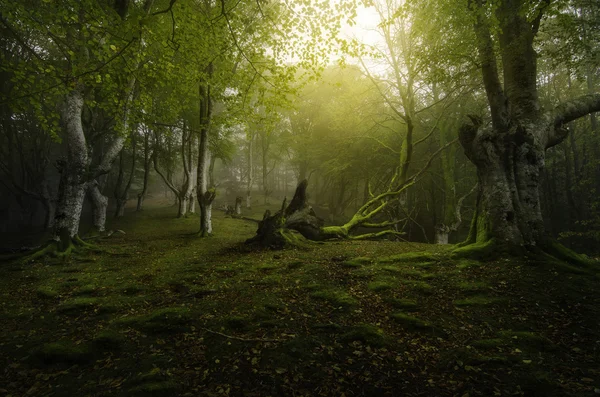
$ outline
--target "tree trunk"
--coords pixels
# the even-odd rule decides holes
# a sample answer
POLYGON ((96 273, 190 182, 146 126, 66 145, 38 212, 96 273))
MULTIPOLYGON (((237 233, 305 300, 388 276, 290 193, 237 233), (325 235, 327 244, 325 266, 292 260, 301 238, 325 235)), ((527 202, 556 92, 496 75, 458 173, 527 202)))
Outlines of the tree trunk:
POLYGON ((552 110, 543 112, 538 99, 537 80, 537 56, 533 45, 543 14, 543 8, 531 19, 521 11, 524 6, 522 1, 501 1, 494 12, 499 27, 496 44, 492 32, 493 23, 485 13, 483 1, 474 2, 475 31, 483 81, 490 109, 492 126, 483 129, 481 117, 470 116, 473 125, 463 125, 459 132, 459 138, 467 156, 477 168, 479 190, 476 209, 468 238, 463 247, 454 251, 458 254, 496 256, 503 252, 520 253, 527 251, 543 251, 559 257, 571 259, 575 257, 549 239, 545 231, 541 212, 539 186, 544 166, 546 149, 563 141, 569 134, 564 124, 600 109, 600 94, 588 95, 564 103, 552 110), (495 48, 499 48, 502 62, 503 83, 501 83, 495 48))
POLYGON ((87 193, 92 205, 93 217, 93 226, 95 231, 100 232, 105 232, 106 210, 108 206, 108 197, 104 196, 100 191, 98 182, 94 180, 88 184, 87 193))
POLYGON ((143 203, 147 192, 149 178, 150 166, 151 159, 149 153, 149 131, 144 130, 144 172, 142 192, 138 193, 138 198, 136 211, 141 211, 143 207, 143 203))
POLYGON ((542 216, 539 192, 540 178, 545 158, 545 148, 534 140, 526 139, 538 133, 534 131, 528 131, 522 128, 514 131, 506 131, 500 134, 490 131, 481 135, 476 141, 469 145, 467 136, 471 131, 464 127, 461 130, 461 142, 469 159, 474 162, 477 167, 479 189, 475 216, 471 226, 468 243, 486 246, 503 247, 510 250, 517 250, 521 247, 534 247, 546 238, 542 216))
POLYGON ((248 142, 248 147, 247 162, 248 166, 247 173, 246 196, 246 208, 251 210, 251 193, 253 182, 253 157, 252 153, 253 141, 253 136, 250 134, 248 142))
POLYGON ((66 250, 71 243, 71 239, 78 234, 79 223, 86 189, 86 172, 89 162, 87 148, 81 118, 84 101, 82 87, 77 87, 68 93, 61 114, 67 148, 67 160, 58 162, 58 167, 61 174, 60 179, 54 225, 54 238, 60 241, 61 248, 66 250))
MULTIPOLYGON (((210 154, 208 144, 208 136, 212 113, 212 105, 210 84, 206 83, 201 83, 199 88, 200 108, 200 123, 201 127, 200 134, 198 154, 197 173, 197 196, 200 209, 200 226, 199 235, 203 237, 212 235, 212 203, 216 195, 216 191, 213 186, 208 187, 208 171, 210 159, 210 154)), ((207 66, 207 74, 212 77, 213 67, 212 63, 207 66)))
POLYGON ((242 197, 238 196, 237 195, 235 202, 235 214, 237 215, 241 215, 242 213, 242 208, 241 210, 242 204, 242 197))

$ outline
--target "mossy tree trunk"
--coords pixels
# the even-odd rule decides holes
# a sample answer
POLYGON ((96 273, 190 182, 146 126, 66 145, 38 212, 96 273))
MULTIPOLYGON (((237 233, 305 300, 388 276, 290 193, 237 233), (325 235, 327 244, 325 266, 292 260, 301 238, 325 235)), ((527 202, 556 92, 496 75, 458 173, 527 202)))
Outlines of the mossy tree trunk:
POLYGON ((404 185, 395 191, 391 192, 386 192, 371 199, 345 224, 340 226, 324 226, 324 220, 318 217, 308 203, 307 188, 309 182, 305 179, 297 186, 293 199, 287 207, 284 199, 281 210, 273 215, 267 209, 259 225, 256 236, 246 241, 246 243, 272 248, 282 248, 288 245, 296 245, 304 239, 315 241, 320 241, 332 239, 360 239, 375 238, 391 234, 397 235, 402 234, 392 230, 385 230, 356 236, 351 234, 359 227, 374 228, 380 229, 394 225, 396 221, 386 221, 378 223, 370 222, 373 217, 378 214, 387 206, 389 197, 395 197, 410 185, 404 185))
POLYGON ((564 124, 600 109, 600 94, 588 95, 564 103, 549 111, 542 111, 538 98, 537 87, 536 53, 533 47, 534 38, 537 33, 544 9, 538 9, 532 20, 522 11, 526 5, 523 0, 502 0, 496 10, 496 17, 501 29, 496 44, 491 32, 492 23, 486 18, 482 1, 474 2, 479 8, 476 12, 475 30, 483 80, 490 108, 492 122, 490 127, 484 127, 481 118, 469 115, 472 122, 461 127, 459 137, 466 154, 477 168, 479 190, 476 209, 468 239, 455 253, 464 254, 482 253, 496 255, 502 252, 544 251, 554 255, 556 245, 548 237, 545 231, 540 206, 539 186, 545 162, 545 150, 563 141, 569 134, 564 124), (495 51, 497 45, 500 50, 503 74, 503 84, 500 80, 495 51))

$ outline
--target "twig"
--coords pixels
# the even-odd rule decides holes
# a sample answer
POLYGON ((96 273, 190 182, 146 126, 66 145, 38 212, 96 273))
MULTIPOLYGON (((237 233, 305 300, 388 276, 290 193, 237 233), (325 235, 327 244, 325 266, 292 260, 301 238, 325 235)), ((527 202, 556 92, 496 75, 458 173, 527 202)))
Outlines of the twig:
POLYGON ((226 338, 231 339, 237 340, 245 342, 281 342, 284 340, 278 339, 269 339, 255 338, 257 339, 249 338, 243 338, 230 335, 229 335, 208 329, 208 328, 201 327, 199 328, 207 332, 221 336, 226 338))

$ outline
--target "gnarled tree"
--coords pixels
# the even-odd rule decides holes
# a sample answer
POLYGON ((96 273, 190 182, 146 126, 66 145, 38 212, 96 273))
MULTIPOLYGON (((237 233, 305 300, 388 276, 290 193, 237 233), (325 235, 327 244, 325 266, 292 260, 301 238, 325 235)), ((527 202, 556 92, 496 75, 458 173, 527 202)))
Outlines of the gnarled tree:
POLYGON ((547 149, 562 142, 569 134, 565 126, 570 121, 600 110, 600 94, 587 95, 561 104, 553 109, 546 110, 541 108, 538 98, 537 85, 536 55, 534 40, 550 1, 543 1, 535 8, 526 0, 501 0, 495 9, 486 0, 475 0, 470 2, 475 17, 473 25, 476 36, 479 61, 491 115, 491 125, 485 125, 480 117, 470 116, 471 121, 460 129, 459 138, 467 156, 477 167, 479 189, 476 210, 469 236, 463 247, 456 250, 457 254, 541 251, 563 258, 569 255, 550 240, 545 232, 541 209, 539 188, 547 149), (501 69, 497 63, 495 47, 500 51, 501 69), (494 21, 498 23, 499 33, 493 36, 494 21))

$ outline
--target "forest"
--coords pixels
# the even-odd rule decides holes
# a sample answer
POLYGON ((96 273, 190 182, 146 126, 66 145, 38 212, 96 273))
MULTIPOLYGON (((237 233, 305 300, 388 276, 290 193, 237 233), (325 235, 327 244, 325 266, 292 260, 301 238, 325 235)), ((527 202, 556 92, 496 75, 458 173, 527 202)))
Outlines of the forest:
POLYGON ((0 396, 600 396, 600 112, 600 3, 591 0, 0 0, 0 396))

